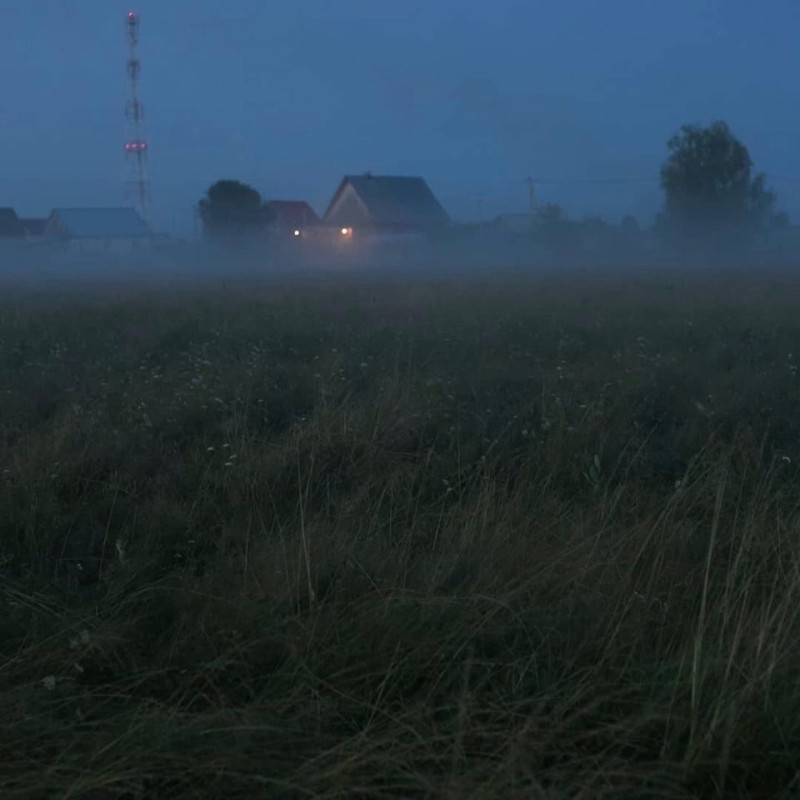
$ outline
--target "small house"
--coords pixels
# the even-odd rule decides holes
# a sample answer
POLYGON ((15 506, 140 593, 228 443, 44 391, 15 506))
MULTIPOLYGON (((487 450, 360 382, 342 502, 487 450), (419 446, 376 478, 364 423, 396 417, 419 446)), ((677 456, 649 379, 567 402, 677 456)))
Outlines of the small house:
POLYGON ((155 239, 150 229, 134 208, 62 208, 54 209, 47 220, 44 230, 44 238, 48 241, 56 243, 63 242, 69 252, 83 254, 102 253, 126 254, 150 248, 155 239))
POLYGON ((363 234, 383 237, 427 235, 450 225, 449 217, 424 180, 420 177, 390 176, 377 176, 368 174, 344 176, 323 217, 323 225, 340 230, 346 236, 363 234))
POLYGON ((295 237, 303 236, 309 229, 319 225, 320 219, 310 204, 304 201, 294 201, 273 200, 264 202, 265 208, 272 212, 273 220, 271 228, 278 233, 295 237))
POLYGON ((0 208, 0 238, 7 239, 20 239, 24 237, 24 232, 16 213, 13 208, 0 208))
POLYGON ((36 241, 42 239, 44 235, 47 222, 47 218, 19 218, 19 222, 22 230, 23 235, 26 240, 36 241))

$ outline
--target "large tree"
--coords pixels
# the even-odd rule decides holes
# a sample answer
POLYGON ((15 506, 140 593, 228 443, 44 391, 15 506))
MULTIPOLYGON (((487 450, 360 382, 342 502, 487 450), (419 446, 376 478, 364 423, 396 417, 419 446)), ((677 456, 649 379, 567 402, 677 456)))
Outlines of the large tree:
POLYGON ((666 196, 665 212, 662 221, 670 235, 690 240, 738 245, 748 241, 771 224, 775 197, 766 187, 764 174, 753 175, 753 162, 746 147, 735 137, 725 122, 717 121, 708 126, 686 125, 668 141, 669 155, 661 170, 661 184, 666 196))
POLYGON ((260 193, 250 186, 237 180, 219 180, 210 187, 199 203, 198 208, 203 225, 203 230, 206 237, 214 239, 237 240, 265 233, 271 221, 271 212, 263 203, 260 193))

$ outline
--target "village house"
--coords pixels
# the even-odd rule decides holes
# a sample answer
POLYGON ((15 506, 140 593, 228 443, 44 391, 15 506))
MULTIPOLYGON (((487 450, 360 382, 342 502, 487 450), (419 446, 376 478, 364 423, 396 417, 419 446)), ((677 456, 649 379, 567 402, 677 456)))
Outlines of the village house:
POLYGON ((62 208, 54 209, 47 220, 44 231, 44 240, 55 244, 62 243, 68 252, 77 254, 102 253, 127 254, 151 248, 156 238, 139 214, 132 208, 62 208))
POLYGON ((367 173, 363 175, 344 177, 334 195, 321 222, 327 227, 339 230, 342 235, 349 237, 354 235, 386 238, 423 236, 442 229, 450 224, 449 217, 422 177, 377 176, 367 173))
POLYGON ((29 241, 38 241, 42 239, 44 235, 47 222, 47 218, 18 218, 23 232, 24 238, 29 241))
POLYGON ((0 238, 5 240, 12 239, 20 239, 24 237, 24 230, 14 208, 0 208, 0 238))
POLYGON ((15 247, 20 244, 24 245, 28 243, 41 240, 44 230, 46 220, 33 218, 21 218, 17 216, 15 209, 9 207, 0 209, 0 240, 3 244, 4 249, 8 247, 15 247))
POLYGON ((269 209, 273 214, 274 220, 271 226, 272 230, 282 235, 292 236, 296 238, 304 235, 312 228, 320 224, 320 219, 310 204, 304 201, 294 201, 272 200, 264 203, 265 208, 269 209))

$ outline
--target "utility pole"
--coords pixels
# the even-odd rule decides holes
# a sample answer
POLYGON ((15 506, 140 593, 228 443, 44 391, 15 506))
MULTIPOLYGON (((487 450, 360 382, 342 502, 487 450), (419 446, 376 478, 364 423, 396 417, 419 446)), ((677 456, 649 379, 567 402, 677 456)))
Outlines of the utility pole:
POLYGON ((529 209, 531 215, 534 215, 536 211, 536 200, 534 184, 533 178, 529 176, 527 179, 528 189, 529 209))

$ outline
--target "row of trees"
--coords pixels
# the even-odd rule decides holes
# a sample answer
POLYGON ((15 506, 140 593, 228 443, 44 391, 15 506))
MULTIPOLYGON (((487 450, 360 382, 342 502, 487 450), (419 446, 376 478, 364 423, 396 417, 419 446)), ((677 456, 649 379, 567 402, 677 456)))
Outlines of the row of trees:
MULTIPOLYGON (((775 194, 766 187, 765 175, 753 173, 753 163, 747 148, 734 136, 726 122, 717 121, 708 126, 687 125, 667 142, 669 154, 661 169, 661 184, 665 197, 665 204, 655 223, 655 230, 670 241, 737 248, 747 244, 765 231, 789 226, 789 220, 785 213, 775 213, 775 194)), ((272 221, 270 212, 255 189, 237 181, 223 179, 211 186, 199 204, 204 234, 211 239, 238 238, 267 229, 272 221)), ((568 237, 575 224, 569 221, 560 206, 550 204, 539 210, 539 228, 553 239, 568 237)), ((624 219, 622 228, 633 233, 638 226, 631 217, 624 219)))

